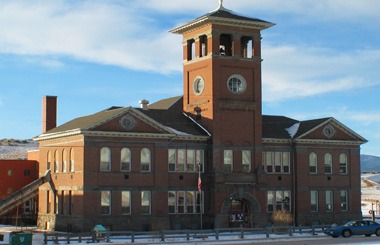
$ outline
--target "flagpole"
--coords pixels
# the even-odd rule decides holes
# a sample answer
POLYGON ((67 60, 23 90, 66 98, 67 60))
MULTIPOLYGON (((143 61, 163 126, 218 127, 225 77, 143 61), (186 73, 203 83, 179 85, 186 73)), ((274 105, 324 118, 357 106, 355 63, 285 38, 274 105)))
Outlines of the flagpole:
POLYGON ((201 165, 202 164, 198 163, 198 189, 200 201, 200 219, 201 231, 203 228, 203 215, 202 208, 203 210, 202 201, 203 201, 202 198, 201 181, 201 165))

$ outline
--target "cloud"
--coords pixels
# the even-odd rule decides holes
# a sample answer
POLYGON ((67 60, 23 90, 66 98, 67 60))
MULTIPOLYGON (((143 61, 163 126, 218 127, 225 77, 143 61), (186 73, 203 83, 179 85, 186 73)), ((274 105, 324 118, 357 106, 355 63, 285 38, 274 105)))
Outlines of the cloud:
MULTIPOLYGON (((80 1, 76 2, 66 1, 33 1, 33 8, 30 8, 30 2, 20 1, 5 1, 0 8, 0 53, 34 57, 47 57, 51 56, 70 57, 79 60, 119 66, 127 68, 165 73, 181 70, 180 62, 176 61, 173 56, 181 57, 180 39, 174 35, 155 27, 156 23, 139 12, 129 8, 126 2, 120 1, 80 1), (171 48, 178 47, 178 49, 171 48)), ((51 60, 47 62, 51 65, 58 65, 59 62, 51 60)))
POLYGON ((263 67, 263 98, 264 102, 271 103, 289 99, 296 99, 306 97, 315 96, 327 93, 339 92, 369 87, 378 84, 377 78, 378 74, 376 67, 380 66, 380 50, 348 51, 342 51, 340 52, 323 48, 303 46, 269 46, 263 45, 264 60, 263 67), (264 61, 269 59, 269 63, 264 61))

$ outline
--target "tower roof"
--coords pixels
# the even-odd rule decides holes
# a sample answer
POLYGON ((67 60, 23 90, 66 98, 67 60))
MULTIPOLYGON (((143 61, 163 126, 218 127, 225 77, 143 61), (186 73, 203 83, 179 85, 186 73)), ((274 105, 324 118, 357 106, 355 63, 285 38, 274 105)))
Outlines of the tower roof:
POLYGON ((200 17, 181 26, 171 30, 170 32, 178 34, 182 34, 186 32, 191 29, 210 23, 217 24, 243 27, 262 30, 270 27, 274 25, 273 23, 265 21, 260 19, 248 17, 236 13, 223 7, 221 0, 219 6, 216 10, 215 10, 208 13, 200 17))

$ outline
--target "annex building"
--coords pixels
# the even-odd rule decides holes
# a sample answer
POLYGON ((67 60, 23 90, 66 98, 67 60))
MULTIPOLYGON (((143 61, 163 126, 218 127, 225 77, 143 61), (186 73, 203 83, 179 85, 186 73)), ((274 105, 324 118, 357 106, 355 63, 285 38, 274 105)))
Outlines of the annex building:
POLYGON ((273 212, 280 211, 291 213, 294 225, 328 224, 361 218, 360 147, 366 140, 334 118, 321 118, 305 121, 301 121, 283 116, 262 115, 261 42, 261 31, 274 25, 259 19, 242 16, 226 9, 220 4, 218 9, 170 31, 183 37, 183 65, 183 94, 177 97, 169 98, 150 104, 145 100, 141 100, 141 108, 125 107, 111 107, 94 114, 77 118, 56 127, 57 98, 53 96, 43 97, 43 133, 34 139, 39 142, 39 171, 41 176, 50 169, 52 184, 45 183, 39 189, 38 228, 68 231, 88 231, 98 224, 117 230, 189 229, 232 227, 260 227, 270 225, 273 212))

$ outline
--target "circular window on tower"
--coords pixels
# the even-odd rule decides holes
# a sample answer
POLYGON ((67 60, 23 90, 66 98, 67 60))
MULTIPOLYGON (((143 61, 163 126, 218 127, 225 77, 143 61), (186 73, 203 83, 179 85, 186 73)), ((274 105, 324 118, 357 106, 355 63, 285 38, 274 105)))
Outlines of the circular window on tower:
POLYGON ((238 94, 242 93, 246 90, 247 84, 245 78, 240 75, 235 74, 231 76, 230 76, 227 82, 227 86, 229 90, 233 93, 238 94))
POLYGON ((196 95, 200 95, 204 90, 205 84, 204 80, 201 76, 197 76, 194 81, 193 84, 193 88, 195 96, 196 95))

